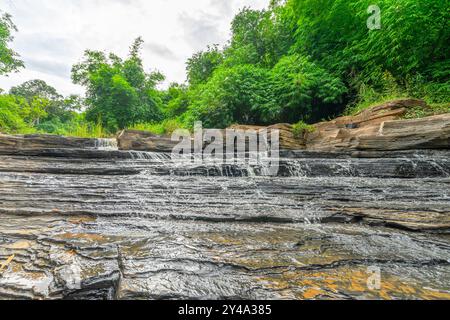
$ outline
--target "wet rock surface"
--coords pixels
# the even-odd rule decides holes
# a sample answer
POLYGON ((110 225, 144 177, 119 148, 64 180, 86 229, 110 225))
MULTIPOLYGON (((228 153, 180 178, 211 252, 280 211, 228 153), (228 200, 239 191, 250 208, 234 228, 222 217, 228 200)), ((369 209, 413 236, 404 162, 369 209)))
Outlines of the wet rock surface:
POLYGON ((169 155, 145 153, 119 153, 115 151, 111 151, 111 157, 67 157, 0 156, 0 299, 7 299, 235 299, 450 299, 450 168, 448 151, 393 153, 388 157, 377 154, 282 152, 279 177, 263 176, 264 168, 257 165, 199 165, 169 160, 169 155), (373 289, 368 285, 373 269, 381 271, 380 287, 373 289))

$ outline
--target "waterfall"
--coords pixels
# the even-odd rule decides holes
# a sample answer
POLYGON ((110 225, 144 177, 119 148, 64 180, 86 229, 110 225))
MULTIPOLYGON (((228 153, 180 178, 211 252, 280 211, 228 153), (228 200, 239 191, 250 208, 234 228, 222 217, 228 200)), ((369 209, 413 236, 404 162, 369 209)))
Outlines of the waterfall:
MULTIPOLYGON (((321 261, 351 261, 363 274, 370 264, 383 261, 383 270, 396 281, 401 274, 412 275, 408 293, 391 291, 394 298, 420 298, 424 287, 433 286, 428 298, 439 292, 449 292, 450 240, 444 236, 449 233, 449 191, 450 152, 410 155, 380 153, 380 157, 354 158, 343 155, 295 152, 279 159, 279 176, 271 176, 273 158, 264 155, 250 154, 245 158, 224 160, 185 154, 172 160, 170 153, 127 151, 96 151, 90 148, 86 158, 78 158, 79 150, 69 151, 64 159, 57 149, 54 156, 0 156, 0 229, 1 233, 0 250, 21 258, 16 262, 28 265, 42 276, 37 279, 11 267, 4 269, 0 277, 0 297, 4 294, 38 299, 59 297, 62 290, 74 291, 66 286, 52 286, 55 275, 70 284, 73 278, 72 265, 90 266, 94 258, 99 267, 82 275, 81 289, 73 294, 87 293, 87 297, 98 298, 106 291, 120 297, 170 297, 177 298, 181 289, 183 295, 201 299, 206 291, 210 296, 248 298, 247 292, 242 293, 242 279, 255 279, 254 287, 260 285, 259 277, 267 277, 268 266, 292 266, 292 272, 298 272, 289 285, 294 290, 280 292, 271 286, 260 286, 255 298, 297 296, 298 278, 308 269, 337 279, 342 273, 340 268, 321 267, 321 261), (142 265, 127 264, 128 275, 152 286, 122 286, 120 265, 111 262, 111 252, 117 249, 124 261, 139 261, 144 265, 152 265, 158 274, 143 272, 142 265), (42 236, 38 242, 20 234, 24 229, 42 236), (208 272, 199 274, 203 281, 197 281, 189 270, 203 270, 207 264, 208 272), (60 260, 68 255, 66 247, 70 247, 76 260, 60 260), (110 288, 90 286, 100 281, 107 283, 110 288), (35 259, 36 251, 49 263, 42 263, 35 259), (168 282, 159 276, 167 273, 175 280, 168 282), (54 265, 61 265, 62 269, 55 273, 54 265), (66 246, 54 246, 63 240, 66 246), (229 269, 230 263, 241 267, 229 269), (36 292, 27 288, 39 288, 36 292)), ((361 298, 365 294, 360 290, 352 291, 336 280, 336 297, 361 298)), ((97 147, 111 149, 116 141, 98 140, 97 147)))
POLYGON ((153 152, 135 151, 129 151, 130 158, 133 160, 137 160, 141 161, 146 160, 150 160, 162 163, 166 163, 169 160, 171 160, 171 154, 153 152))
POLYGON ((286 163, 286 168, 288 175, 288 176, 295 177, 307 177, 309 173, 310 175, 311 169, 308 163, 298 160, 291 160, 286 163))
POLYGON ((374 177, 379 178, 402 177, 415 178, 440 176, 445 177, 450 177, 450 163, 449 159, 428 157, 420 158, 365 158, 361 159, 355 158, 334 158, 306 157, 273 159, 263 154, 242 159, 224 160, 193 155, 177 155, 172 158, 172 154, 164 153, 137 151, 128 151, 127 158, 140 163, 140 166, 149 163, 144 167, 154 172, 177 175, 198 175, 232 177, 260 177, 277 175, 284 177, 309 178, 322 176, 327 177, 374 177))
POLYGON ((105 139, 99 138, 101 139, 96 139, 95 147, 97 150, 114 151, 118 150, 118 143, 116 139, 105 139))

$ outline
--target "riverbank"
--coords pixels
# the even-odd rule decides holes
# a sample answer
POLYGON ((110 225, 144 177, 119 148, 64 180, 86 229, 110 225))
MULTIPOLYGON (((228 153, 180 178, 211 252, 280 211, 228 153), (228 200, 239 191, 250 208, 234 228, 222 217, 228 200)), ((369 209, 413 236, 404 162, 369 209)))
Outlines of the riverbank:
MULTIPOLYGON (((298 129, 294 126, 289 124, 278 124, 267 127, 242 125, 234 125, 226 130, 244 133, 248 130, 260 132, 267 130, 269 134, 274 130, 280 131, 280 149, 285 150, 297 150, 335 152, 368 151, 391 151, 429 149, 450 149, 450 113, 430 116, 414 119, 404 119, 410 112, 419 108, 426 110, 428 107, 424 101, 413 99, 399 99, 366 109, 353 116, 346 116, 298 129)), ((125 130, 118 134, 118 145, 121 150, 134 150, 156 152, 170 152, 177 143, 172 141, 169 136, 158 136, 149 132, 133 130, 125 130)), ((224 152, 227 142, 224 138, 224 152)), ((225 138, 225 130, 221 130, 225 138)))

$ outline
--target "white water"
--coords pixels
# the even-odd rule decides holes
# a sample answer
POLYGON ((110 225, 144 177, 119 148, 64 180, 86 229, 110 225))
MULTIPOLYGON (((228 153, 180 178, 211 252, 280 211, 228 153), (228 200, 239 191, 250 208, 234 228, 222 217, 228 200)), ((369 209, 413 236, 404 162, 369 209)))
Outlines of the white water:
POLYGON ((153 152, 134 151, 130 151, 128 152, 132 160, 137 160, 141 161, 145 160, 149 160, 157 162, 164 163, 171 159, 170 154, 153 152))
POLYGON ((96 141, 95 148, 98 150, 110 151, 114 151, 118 150, 118 143, 116 139, 96 139, 96 141))

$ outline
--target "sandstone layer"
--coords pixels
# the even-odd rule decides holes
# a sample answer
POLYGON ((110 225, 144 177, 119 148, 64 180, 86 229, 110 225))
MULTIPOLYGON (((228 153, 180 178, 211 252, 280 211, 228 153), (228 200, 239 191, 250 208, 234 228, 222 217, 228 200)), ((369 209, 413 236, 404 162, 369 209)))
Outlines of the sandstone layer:
POLYGON ((174 147, 179 143, 171 140, 171 137, 165 136, 156 135, 148 132, 133 130, 124 130, 120 132, 117 138, 118 142, 118 146, 120 150, 148 151, 163 152, 171 152, 174 147))
POLYGON ((380 151, 426 149, 450 149, 450 114, 445 114, 418 119, 407 120, 401 119, 410 108, 426 108, 424 101, 407 99, 394 101, 365 110, 357 115, 338 118, 332 121, 316 124, 314 132, 305 133, 306 146, 308 150, 339 151, 346 150, 373 150, 380 151))
POLYGON ((31 135, 6 135, 0 133, 0 151, 30 150, 49 149, 53 148, 64 149, 70 149, 95 148, 97 139, 67 137, 65 137, 54 135, 37 134, 31 135))
MULTIPOLYGON (((269 140, 273 130, 278 130, 280 134, 280 148, 284 150, 302 150, 336 152, 363 151, 385 151, 431 149, 450 149, 450 114, 443 114, 419 119, 405 120, 403 118, 410 108, 427 108, 424 101, 412 99, 403 99, 389 102, 385 104, 367 109, 356 115, 341 117, 331 121, 315 124, 312 130, 294 134, 293 126, 289 124, 277 124, 269 127, 242 125, 234 125, 227 130, 238 131, 254 130, 260 134, 267 129, 269 140)), ((177 142, 171 141, 170 137, 154 135, 146 132, 125 130, 118 137, 120 150, 133 150, 157 152, 170 152, 177 142)), ((226 131, 222 130, 224 137, 226 131)))

